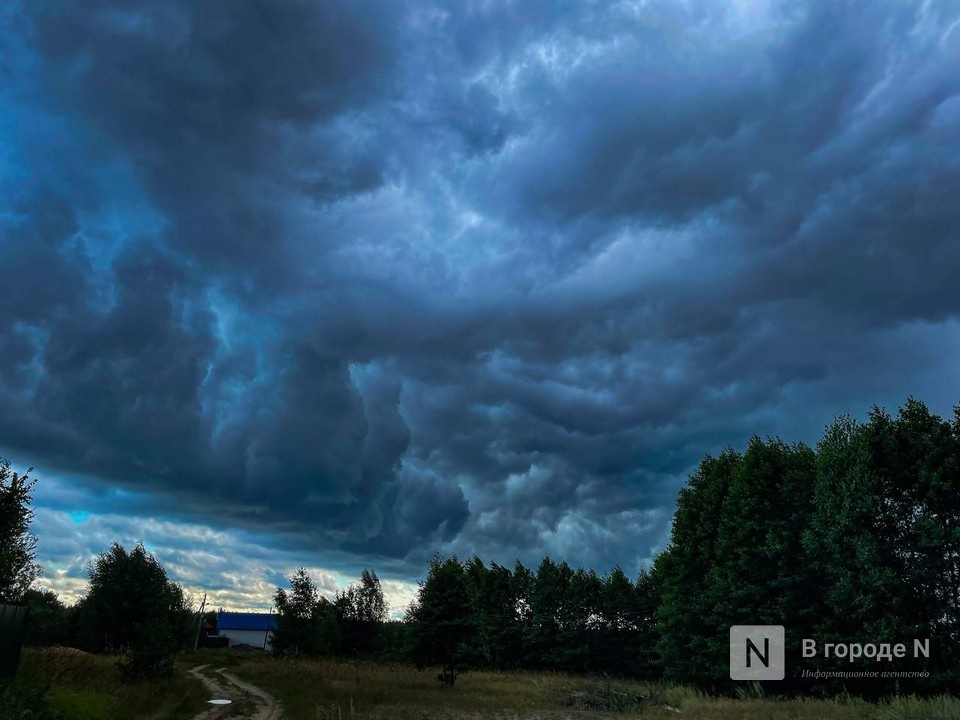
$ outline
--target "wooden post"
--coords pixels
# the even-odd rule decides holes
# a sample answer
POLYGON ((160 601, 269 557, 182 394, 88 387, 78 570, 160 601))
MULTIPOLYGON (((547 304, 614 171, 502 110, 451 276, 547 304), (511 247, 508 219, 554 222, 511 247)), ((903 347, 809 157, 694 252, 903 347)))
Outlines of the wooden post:
POLYGON ((195 643, 194 650, 196 651, 198 647, 199 639, 200 634, 202 629, 203 615, 204 610, 207 597, 206 592, 205 594, 198 613, 198 623, 197 632, 195 638, 195 643))
MULTIPOLYGON (((266 650, 267 641, 268 639, 268 635, 270 631, 270 621, 268 620, 267 624, 267 628, 265 629, 264 640, 262 649, 266 650)), ((272 618, 272 613, 273 607, 271 607, 267 617, 272 618)))

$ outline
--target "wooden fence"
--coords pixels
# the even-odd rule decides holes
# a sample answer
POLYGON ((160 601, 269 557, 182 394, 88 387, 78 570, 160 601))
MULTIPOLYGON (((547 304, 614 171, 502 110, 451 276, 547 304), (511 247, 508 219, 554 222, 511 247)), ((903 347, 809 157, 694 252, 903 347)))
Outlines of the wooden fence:
POLYGON ((27 606, 20 604, 0 603, 0 678, 9 678, 15 675, 19 662, 24 637, 27 614, 27 606))

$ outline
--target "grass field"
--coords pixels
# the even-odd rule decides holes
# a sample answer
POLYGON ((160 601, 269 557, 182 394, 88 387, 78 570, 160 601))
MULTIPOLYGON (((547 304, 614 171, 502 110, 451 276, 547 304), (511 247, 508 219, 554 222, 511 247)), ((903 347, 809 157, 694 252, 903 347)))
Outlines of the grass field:
POLYGON ((136 720, 142 718, 180 720, 189 720, 204 708, 208 695, 201 682, 180 671, 168 682, 126 684, 121 682, 115 657, 97 656, 66 648, 35 649, 30 648, 23 650, 20 666, 12 689, 18 702, 0 700, 0 720, 31 720, 35 717, 57 720, 136 720))
POLYGON ((687 718, 699 720, 960 720, 960 698, 921 700, 908 698, 878 705, 855 699, 835 700, 779 701, 768 699, 716 699, 687 688, 618 681, 608 682, 556 673, 512 672, 470 672, 460 677, 451 689, 435 680, 436 671, 419 671, 406 665, 334 660, 276 660, 258 653, 241 653, 218 650, 186 655, 185 661, 228 668, 236 675, 263 688, 281 701, 287 720, 355 720, 498 719, 559 720, 563 718, 687 718))
MULTIPOLYGON (((166 683, 120 684, 114 658, 98 657, 64 649, 25 651, 16 685, 22 691, 45 692, 46 715, 11 714, 0 706, 0 720, 31 720, 36 717, 64 720, 131 720, 135 718, 186 720, 204 711, 210 693, 186 671, 198 665, 224 669, 279 699, 285 720, 549 720, 603 718, 673 718, 705 720, 960 720, 960 699, 947 697, 929 700, 905 698, 890 703, 874 704, 855 699, 790 701, 760 698, 744 699, 717 699, 687 688, 620 681, 613 682, 555 673, 513 672, 471 672, 460 677, 451 689, 436 681, 436 671, 419 671, 406 665, 337 660, 277 660, 263 653, 220 650, 187 653, 178 658, 178 677, 166 683)), ((226 717, 245 717, 242 707, 234 707, 226 717)))

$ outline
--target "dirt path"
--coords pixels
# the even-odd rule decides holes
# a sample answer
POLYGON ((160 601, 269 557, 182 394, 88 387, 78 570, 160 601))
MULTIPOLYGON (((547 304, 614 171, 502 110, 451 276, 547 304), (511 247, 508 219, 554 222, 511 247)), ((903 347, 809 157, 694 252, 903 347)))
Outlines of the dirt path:
POLYGON ((239 720, 282 720, 281 706, 276 699, 262 689, 243 681, 221 668, 214 671, 207 670, 208 664, 193 667, 189 672, 206 686, 213 698, 226 698, 232 701, 231 705, 215 706, 195 716, 194 720, 216 720, 220 718, 235 718, 239 720))

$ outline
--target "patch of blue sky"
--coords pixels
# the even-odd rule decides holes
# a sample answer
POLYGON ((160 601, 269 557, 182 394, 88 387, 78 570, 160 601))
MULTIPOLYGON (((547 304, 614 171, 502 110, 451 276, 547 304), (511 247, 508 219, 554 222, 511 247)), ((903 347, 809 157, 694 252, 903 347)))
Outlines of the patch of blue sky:
POLYGON ((79 510, 71 510, 66 513, 72 522, 78 525, 84 523, 91 517, 91 513, 89 511, 79 510))

